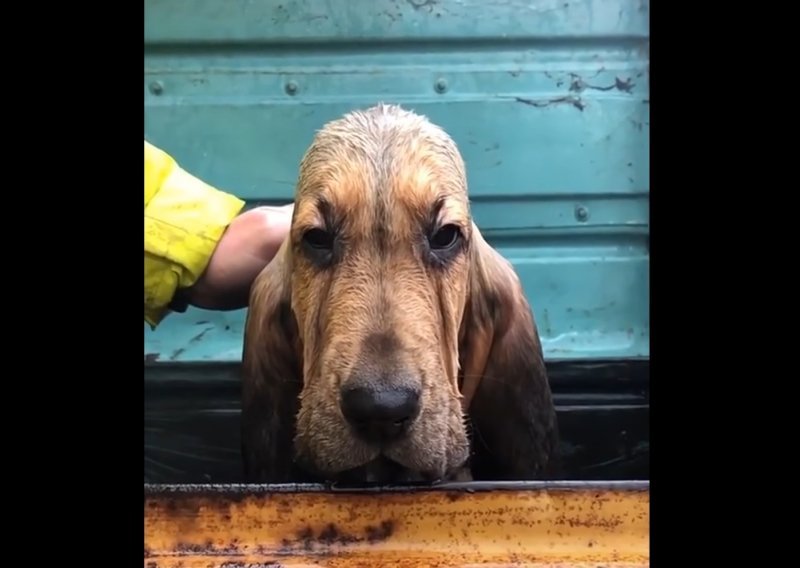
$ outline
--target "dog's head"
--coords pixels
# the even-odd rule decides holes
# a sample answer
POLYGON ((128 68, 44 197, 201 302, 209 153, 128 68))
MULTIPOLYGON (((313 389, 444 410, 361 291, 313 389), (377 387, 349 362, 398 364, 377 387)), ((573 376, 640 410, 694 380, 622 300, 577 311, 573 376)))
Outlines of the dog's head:
MULTIPOLYGON (((537 361, 533 366, 543 374, 536 331, 519 283, 510 266, 486 245, 471 219, 464 163, 454 142, 443 130, 422 117, 397 107, 383 105, 330 122, 318 134, 301 162, 290 234, 276 258, 254 283, 245 338, 244 429, 245 456, 252 476, 288 481, 291 459, 303 470, 331 480, 353 475, 362 480, 444 479, 467 463, 470 446, 465 419, 463 388, 470 400, 492 385, 482 379, 495 357, 495 373, 514 360, 537 361), (498 345, 497 338, 521 333, 525 340, 498 345), (530 355, 514 355, 508 347, 530 348, 530 355)), ((499 377, 498 385, 519 380, 515 377, 499 377)), ((511 370, 522 373, 534 371, 522 364, 511 370)))

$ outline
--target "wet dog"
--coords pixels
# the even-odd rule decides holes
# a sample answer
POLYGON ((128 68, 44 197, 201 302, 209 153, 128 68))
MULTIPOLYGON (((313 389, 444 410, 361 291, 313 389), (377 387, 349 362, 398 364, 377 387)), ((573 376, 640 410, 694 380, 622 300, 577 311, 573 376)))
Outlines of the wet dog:
POLYGON ((456 144, 445 131, 424 117, 393 105, 381 105, 335 119, 318 132, 300 165, 290 234, 272 263, 258 277, 252 288, 245 333, 243 363, 242 439, 246 478, 248 482, 363 481, 386 483, 464 479, 526 480, 544 477, 555 456, 558 435, 556 416, 534 316, 514 268, 485 241, 470 214, 465 166, 456 144))

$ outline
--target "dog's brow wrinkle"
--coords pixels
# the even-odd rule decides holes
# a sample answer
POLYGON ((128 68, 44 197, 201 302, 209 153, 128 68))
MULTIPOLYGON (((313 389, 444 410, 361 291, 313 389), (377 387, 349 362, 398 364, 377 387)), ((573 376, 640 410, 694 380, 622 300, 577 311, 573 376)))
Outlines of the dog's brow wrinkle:
POLYGON ((363 348, 378 357, 385 357, 399 349, 399 342, 397 336, 392 332, 381 332, 379 333, 372 333, 367 336, 363 343, 363 348))

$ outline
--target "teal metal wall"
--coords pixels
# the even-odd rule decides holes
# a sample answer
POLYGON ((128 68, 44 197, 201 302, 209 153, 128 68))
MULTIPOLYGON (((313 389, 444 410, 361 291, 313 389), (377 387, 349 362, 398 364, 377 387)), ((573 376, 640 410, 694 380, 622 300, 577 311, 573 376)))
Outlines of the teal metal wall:
MULTIPOLYGON (((317 128, 348 110, 380 102, 396 102, 429 116, 451 133, 466 159, 475 218, 490 242, 515 264, 535 310, 548 359, 586 359, 649 356, 649 0, 343 0, 337 3, 326 0, 145 0, 145 138, 168 151, 190 172, 253 203, 291 201, 299 161, 317 128)), ((150 361, 239 361, 244 312, 220 313, 197 310, 172 315, 154 332, 145 326, 145 354, 150 361)))

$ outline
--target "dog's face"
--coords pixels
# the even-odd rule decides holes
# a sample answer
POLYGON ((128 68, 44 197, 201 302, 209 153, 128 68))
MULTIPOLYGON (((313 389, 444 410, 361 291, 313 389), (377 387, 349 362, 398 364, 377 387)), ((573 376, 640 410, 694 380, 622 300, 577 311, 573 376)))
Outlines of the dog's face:
POLYGON ((454 143, 443 130, 422 117, 394 106, 377 106, 330 123, 318 133, 301 163, 290 237, 253 284, 244 338, 242 436, 246 476, 253 481, 286 482, 313 479, 392 482, 436 480, 462 474, 468 456, 471 473, 496 479, 533 479, 549 467, 557 438, 555 414, 533 315, 512 266, 488 245, 470 218, 464 163, 454 143), (463 408, 468 410, 472 443, 468 439, 463 408))
POLYGON ((353 114, 327 125, 315 138, 301 165, 291 235, 291 304, 303 347, 303 386, 297 424, 296 449, 300 463, 324 475, 333 475, 385 459, 425 478, 440 478, 466 461, 468 448, 458 385, 458 338, 468 285, 471 224, 463 162, 454 143, 444 131, 420 117, 389 107, 380 107, 369 112, 353 114))

